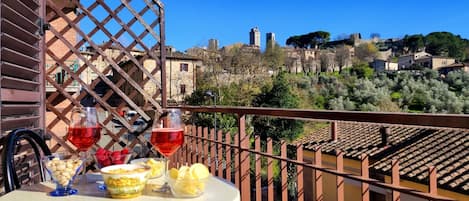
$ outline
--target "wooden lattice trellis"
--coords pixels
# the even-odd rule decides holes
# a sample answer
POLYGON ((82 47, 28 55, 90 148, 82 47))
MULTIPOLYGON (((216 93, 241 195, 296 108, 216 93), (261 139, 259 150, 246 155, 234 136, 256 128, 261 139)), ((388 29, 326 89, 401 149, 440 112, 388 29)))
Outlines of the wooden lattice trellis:
POLYGON ((126 143, 122 143, 122 137, 133 130, 133 122, 139 118, 151 122, 153 112, 166 106, 166 90, 164 74, 166 74, 164 66, 165 60, 164 10, 161 2, 157 0, 123 0, 119 1, 111 0, 82 1, 74 0, 47 0, 47 20, 50 24, 50 28, 46 33, 46 84, 54 88, 47 98, 46 105, 49 115, 46 127, 48 132, 52 137, 52 143, 51 150, 54 152, 62 148, 71 153, 77 153, 76 148, 66 140, 64 125, 69 123, 69 113, 74 106, 78 106, 83 99, 90 96, 96 100, 96 106, 102 109, 104 116, 101 120, 104 135, 109 136, 108 141, 100 142, 98 146, 102 146, 108 149, 118 144, 132 149, 137 144, 147 144, 144 138, 138 137, 126 143), (122 117, 117 112, 127 106, 138 114, 129 120, 122 117), (94 89, 100 82, 108 86, 109 90, 103 94, 98 94, 94 89), (124 126, 115 130, 115 121, 119 121, 124 126), (61 102, 63 106, 57 107, 56 102, 61 102), (154 90, 149 90, 147 86, 152 86, 154 90), (111 73, 113 78, 108 77, 111 73))

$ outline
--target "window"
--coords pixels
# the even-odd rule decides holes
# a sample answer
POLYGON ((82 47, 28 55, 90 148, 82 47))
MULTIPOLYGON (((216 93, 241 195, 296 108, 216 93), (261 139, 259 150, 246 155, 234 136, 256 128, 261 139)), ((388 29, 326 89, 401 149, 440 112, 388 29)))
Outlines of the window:
POLYGON ((186 85, 185 84, 181 84, 180 87, 180 92, 181 94, 185 94, 186 92, 186 85))
POLYGON ((59 84, 63 84, 65 80, 66 76, 66 74, 65 70, 64 70, 60 68, 59 67, 55 75, 55 79, 58 85, 59 84))
POLYGON ((180 66, 180 71, 183 71, 188 72, 188 64, 186 63, 181 63, 180 66))
POLYGON ((77 71, 79 67, 79 64, 77 59, 76 61, 74 61, 72 65, 69 67, 74 71, 72 72, 77 72, 77 71))

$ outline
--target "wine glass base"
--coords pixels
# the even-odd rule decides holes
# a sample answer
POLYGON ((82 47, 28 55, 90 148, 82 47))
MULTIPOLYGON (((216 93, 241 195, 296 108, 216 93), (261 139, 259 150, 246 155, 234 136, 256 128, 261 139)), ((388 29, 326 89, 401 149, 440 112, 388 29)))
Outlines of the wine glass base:
POLYGON ((162 193, 170 193, 171 191, 169 184, 167 182, 165 183, 160 187, 155 189, 152 189, 153 192, 162 193))
POLYGON ((99 191, 106 191, 107 189, 106 184, 105 186, 104 182, 98 181, 99 182, 95 182, 97 183, 97 187, 99 191))
POLYGON ((53 191, 49 192, 49 195, 52 196, 56 197, 60 196, 64 196, 73 195, 78 193, 78 190, 77 189, 69 188, 59 188, 61 189, 56 189, 53 191))

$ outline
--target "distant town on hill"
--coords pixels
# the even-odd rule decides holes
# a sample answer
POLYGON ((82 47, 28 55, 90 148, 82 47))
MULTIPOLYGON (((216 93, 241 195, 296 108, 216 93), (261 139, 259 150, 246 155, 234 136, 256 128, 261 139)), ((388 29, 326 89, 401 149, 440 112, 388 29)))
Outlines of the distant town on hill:
POLYGON ((185 53, 202 60, 203 65, 198 69, 196 91, 185 98, 188 104, 207 104, 206 100, 197 100, 197 94, 207 90, 218 91, 218 104, 245 106, 251 106, 256 99, 269 93, 277 82, 286 82, 288 89, 286 93, 291 93, 296 104, 274 104, 268 106, 276 107, 304 108, 315 109, 370 111, 449 113, 469 113, 469 40, 448 32, 435 32, 424 35, 420 34, 408 35, 399 39, 381 39, 377 33, 365 41, 359 33, 355 33, 346 38, 331 41, 329 32, 319 31, 289 37, 285 42, 286 46, 281 46, 276 42, 274 33, 267 33, 266 49, 261 52, 259 28, 253 28, 250 33, 250 44, 235 44, 219 48, 217 39, 211 39, 207 48, 193 47, 185 53))
MULTIPOLYGON (((469 54, 469 40, 448 32, 433 32, 426 35, 418 34, 406 35, 402 38, 381 39, 379 34, 372 34, 370 39, 362 39, 361 33, 354 33, 347 37, 342 36, 336 40, 330 40, 330 33, 325 31, 316 31, 308 33, 289 37, 285 42, 286 46, 281 47, 275 39, 275 33, 266 33, 266 49, 263 53, 268 64, 263 70, 271 71, 284 70, 290 72, 329 72, 340 71, 344 68, 349 67, 358 62, 366 62, 377 71, 410 70, 428 68, 441 71, 445 74, 453 70, 468 70, 464 62, 468 62, 469 54)), ((235 44, 218 48, 218 40, 210 38, 207 48, 200 48, 196 47, 186 50, 187 54, 206 59, 209 53, 219 52, 216 57, 220 58, 241 55, 246 58, 248 64, 243 64, 245 69, 250 64, 259 66, 260 51, 261 40, 259 28, 254 27, 249 34, 250 44, 235 44)), ((223 67, 225 70, 234 69, 241 69, 234 63, 225 63, 223 67)))

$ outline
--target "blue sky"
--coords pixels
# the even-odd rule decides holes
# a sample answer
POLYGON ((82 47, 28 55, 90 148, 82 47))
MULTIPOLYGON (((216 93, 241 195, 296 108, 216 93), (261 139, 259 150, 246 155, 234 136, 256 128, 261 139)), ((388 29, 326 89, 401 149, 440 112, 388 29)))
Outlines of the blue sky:
POLYGON ((285 45, 285 40, 290 36, 321 30, 330 32, 332 40, 340 35, 358 32, 365 38, 369 38, 371 33, 379 33, 382 38, 401 37, 407 34, 421 33, 426 34, 436 31, 447 31, 460 35, 465 38, 469 38, 469 0, 453 0, 449 1, 433 0, 350 0, 324 1, 302 0, 277 1, 273 0, 169 0, 163 1, 165 5, 166 19, 166 43, 181 51, 194 46, 206 46, 209 38, 217 38, 222 46, 240 42, 249 43, 248 31, 253 27, 259 27, 261 34, 261 44, 265 46, 265 33, 274 32, 279 45, 285 45))

